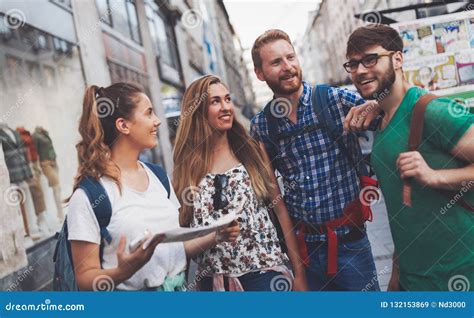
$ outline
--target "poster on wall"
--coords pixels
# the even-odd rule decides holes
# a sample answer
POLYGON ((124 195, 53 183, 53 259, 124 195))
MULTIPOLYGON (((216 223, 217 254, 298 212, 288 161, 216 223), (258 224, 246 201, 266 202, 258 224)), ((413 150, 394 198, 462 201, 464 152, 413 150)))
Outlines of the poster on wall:
POLYGON ((404 65, 405 76, 410 83, 417 86, 431 90, 436 90, 454 87, 458 85, 457 75, 457 71, 454 54, 445 53, 432 56, 420 57, 414 60, 405 62, 404 65))
POLYGON ((432 55, 437 53, 435 39, 432 30, 431 26, 420 26, 416 24, 400 27, 399 31, 404 44, 404 51, 405 57, 409 59, 414 58, 421 56, 425 56, 432 55))
MULTIPOLYGON (((474 84, 474 11, 456 13, 426 18, 413 21, 398 23, 392 25, 399 33, 404 43, 404 71, 408 81, 413 84, 433 91, 459 87, 466 91, 471 91, 474 84)), ((445 94, 450 94, 454 90, 447 90, 445 94)))
POLYGON ((467 50, 460 52, 456 53, 455 57, 456 61, 456 66, 458 71, 459 79, 460 84, 463 85, 474 84, 474 49, 469 49, 471 50, 467 50))
POLYGON ((456 52, 466 49, 470 49, 470 38, 465 20, 456 20, 458 21, 453 21, 441 23, 437 23, 433 24, 433 31, 435 38, 436 43, 437 53, 456 52))

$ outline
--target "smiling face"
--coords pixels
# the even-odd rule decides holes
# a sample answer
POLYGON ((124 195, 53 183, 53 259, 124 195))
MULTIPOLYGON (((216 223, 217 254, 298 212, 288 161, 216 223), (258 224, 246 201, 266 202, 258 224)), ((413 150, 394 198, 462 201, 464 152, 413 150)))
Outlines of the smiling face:
POLYGON ((394 59, 398 65, 400 52, 394 52, 393 56, 388 54, 388 51, 381 46, 374 46, 367 49, 362 53, 353 55, 349 57, 349 61, 359 61, 370 54, 380 54, 385 56, 380 56, 376 62, 376 64, 370 67, 365 67, 361 62, 355 71, 351 73, 352 80, 355 86, 362 97, 366 99, 375 99, 383 93, 387 93, 392 87, 396 79, 396 74, 394 64, 394 59))
POLYGON ((209 123, 212 128, 221 131, 226 131, 232 128, 234 117, 234 106, 232 101, 230 95, 229 91, 226 86, 221 83, 217 83, 209 86, 209 92, 208 105, 207 118, 209 123))
POLYGON ((293 47, 288 41, 280 39, 269 43, 261 47, 259 52, 261 60, 261 67, 256 67, 255 70, 257 76, 261 81, 265 81, 275 94, 280 95, 289 95, 298 91, 302 84, 302 73, 299 62, 293 47))
MULTIPOLYGON (((136 146, 141 149, 147 149, 155 147, 158 143, 157 134, 157 130, 161 122, 155 114, 153 110, 152 104, 148 97, 142 93, 136 94, 136 103, 131 120, 124 120, 125 125, 127 128, 127 135, 136 146)), ((123 128, 122 123, 118 121, 117 125, 119 129, 123 128)))

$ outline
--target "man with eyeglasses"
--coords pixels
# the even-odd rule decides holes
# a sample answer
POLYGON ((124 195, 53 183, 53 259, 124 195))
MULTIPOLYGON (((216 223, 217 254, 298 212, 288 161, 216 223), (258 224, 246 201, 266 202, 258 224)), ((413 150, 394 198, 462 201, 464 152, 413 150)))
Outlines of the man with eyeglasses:
POLYGON ((346 55, 348 59, 344 66, 362 97, 369 99, 376 98, 385 114, 375 137, 371 158, 373 167, 380 183, 387 207, 390 225, 395 247, 392 276, 389 285, 389 290, 453 290, 472 291, 474 287, 474 192, 474 129, 472 125, 474 118, 467 108, 448 98, 437 98, 421 88, 410 85, 403 74, 403 42, 396 30, 385 25, 372 25, 356 29, 348 39, 346 55))
POLYGON ((333 227, 329 223, 343 219, 346 210, 354 200, 358 200, 361 187, 354 159, 360 151, 357 137, 343 132, 343 123, 346 116, 352 118, 347 124, 356 127, 367 126, 379 112, 378 106, 373 103, 368 103, 356 93, 348 90, 330 87, 325 91, 325 106, 331 115, 331 121, 338 131, 338 136, 332 136, 315 109, 316 104, 311 97, 318 95, 313 86, 302 80, 302 73, 296 53, 288 35, 280 30, 269 30, 257 38, 252 49, 252 57, 256 74, 259 80, 265 81, 275 95, 262 112, 253 117, 251 124, 251 135, 268 154, 273 166, 282 176, 284 188, 284 202, 293 221, 297 235, 300 254, 306 266, 306 274, 309 289, 316 290, 374 291, 379 290, 376 271, 370 245, 363 222, 338 225, 333 227), (278 134, 278 140, 272 140, 270 128, 278 134), (344 150, 339 140, 345 145, 344 150))

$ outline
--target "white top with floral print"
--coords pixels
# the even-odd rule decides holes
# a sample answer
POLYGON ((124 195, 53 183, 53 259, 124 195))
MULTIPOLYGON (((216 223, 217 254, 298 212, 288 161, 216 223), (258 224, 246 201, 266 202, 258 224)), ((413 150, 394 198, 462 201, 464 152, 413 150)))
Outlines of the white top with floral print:
POLYGON ((229 203, 222 209, 215 211, 213 205, 213 196, 215 192, 214 182, 215 174, 208 173, 201 181, 199 185, 200 191, 194 198, 194 214, 191 227, 205 226, 213 223, 230 212, 236 212, 240 224, 240 234, 235 242, 222 242, 198 255, 195 259, 198 265, 198 275, 207 276, 214 274, 225 274, 235 276, 284 264, 289 258, 282 252, 275 228, 269 216, 268 210, 263 202, 259 202, 251 184, 250 176, 242 163, 224 173, 229 177, 227 186, 222 190, 229 203))

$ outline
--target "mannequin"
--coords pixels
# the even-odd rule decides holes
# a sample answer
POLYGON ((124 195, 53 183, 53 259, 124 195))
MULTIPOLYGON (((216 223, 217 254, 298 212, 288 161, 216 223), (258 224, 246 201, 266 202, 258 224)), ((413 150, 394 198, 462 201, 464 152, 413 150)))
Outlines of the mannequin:
POLYGON ((56 154, 50 137, 48 132, 43 128, 37 126, 32 136, 36 148, 38 152, 40 163, 41 168, 43 173, 48 180, 48 185, 52 188, 54 196, 57 209, 57 215, 60 224, 64 219, 64 214, 62 206, 61 195, 61 191, 59 181, 59 173, 58 166, 56 160, 56 154))
POLYGON ((31 179, 33 175, 27 161, 25 151, 22 145, 21 139, 18 133, 7 126, 4 122, 0 122, 0 139, 2 142, 2 148, 4 155, 4 159, 8 170, 10 182, 14 188, 19 190, 20 194, 23 198, 20 200, 24 218, 25 230, 26 234, 30 236, 34 240, 39 239, 42 235, 39 230, 37 223, 37 218, 34 212, 33 202, 27 181, 31 179))
POLYGON ((38 154, 31 135, 29 131, 28 131, 22 127, 17 127, 17 131, 20 135, 25 147, 26 153, 30 168, 33 174, 33 178, 28 181, 29 188, 31 193, 38 222, 38 225, 43 232, 52 232, 56 229, 49 228, 48 224, 46 221, 46 206, 44 194, 40 182, 41 171, 38 154))
MULTIPOLYGON (((2 224, 2 229, 0 232, 0 240, 3 244, 0 244, 0 279, 13 272, 19 270, 27 265, 27 260, 24 242, 24 228, 22 225, 22 220, 19 204, 15 205, 5 201, 5 194, 0 197, 0 217, 2 224)), ((9 175, 4 156, 2 143, 0 140, 0 190, 2 194, 8 193, 11 188, 9 175)))

